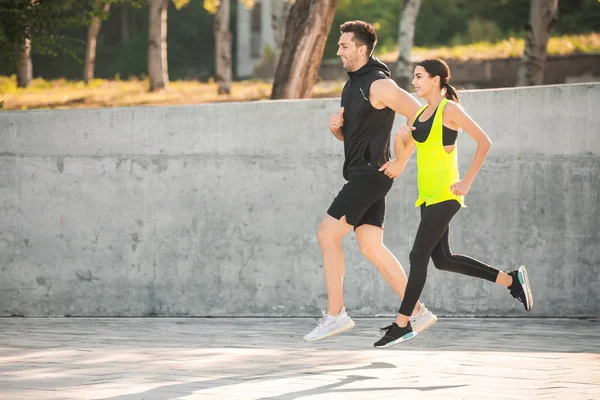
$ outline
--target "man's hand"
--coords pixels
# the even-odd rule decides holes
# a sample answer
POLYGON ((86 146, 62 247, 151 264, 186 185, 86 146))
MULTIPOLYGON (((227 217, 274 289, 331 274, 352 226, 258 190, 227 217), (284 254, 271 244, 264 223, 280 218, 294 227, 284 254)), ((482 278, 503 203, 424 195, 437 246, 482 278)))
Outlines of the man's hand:
POLYGON ((383 172, 385 175, 392 179, 396 179, 404 170, 406 166, 406 161, 402 162, 403 161, 395 159, 387 162, 378 170, 383 172))
POLYGON ((329 128, 332 133, 337 133, 339 129, 343 126, 344 122, 343 114, 344 112, 344 107, 341 107, 339 112, 338 114, 334 114, 330 116, 329 124, 329 128))

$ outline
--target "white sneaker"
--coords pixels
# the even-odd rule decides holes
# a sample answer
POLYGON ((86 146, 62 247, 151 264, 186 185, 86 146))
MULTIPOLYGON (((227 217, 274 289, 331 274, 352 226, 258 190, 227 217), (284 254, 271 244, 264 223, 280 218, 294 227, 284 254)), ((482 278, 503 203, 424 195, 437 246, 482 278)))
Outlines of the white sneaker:
POLYGON ((420 333, 434 324, 438 320, 437 316, 427 309, 424 304, 421 304, 420 310, 418 314, 409 318, 409 320, 415 332, 420 333))
POLYGON ((338 316, 334 317, 328 314, 322 309, 322 317, 318 322, 317 326, 309 333, 304 336, 304 341, 309 342, 314 342, 346 331, 353 328, 355 325, 354 321, 348 316, 344 306, 338 316))

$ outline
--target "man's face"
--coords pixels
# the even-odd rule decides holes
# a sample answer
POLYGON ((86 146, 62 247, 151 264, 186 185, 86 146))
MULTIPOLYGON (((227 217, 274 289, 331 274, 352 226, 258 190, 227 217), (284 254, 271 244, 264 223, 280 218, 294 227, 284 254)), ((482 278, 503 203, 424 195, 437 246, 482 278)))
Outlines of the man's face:
POLYGON ((357 69, 355 68, 358 64, 360 56, 362 52, 366 51, 366 46, 362 45, 357 47, 356 43, 352 40, 355 34, 351 32, 346 32, 341 35, 338 44, 338 50, 336 54, 341 58, 343 64, 343 68, 348 71, 353 71, 357 69))

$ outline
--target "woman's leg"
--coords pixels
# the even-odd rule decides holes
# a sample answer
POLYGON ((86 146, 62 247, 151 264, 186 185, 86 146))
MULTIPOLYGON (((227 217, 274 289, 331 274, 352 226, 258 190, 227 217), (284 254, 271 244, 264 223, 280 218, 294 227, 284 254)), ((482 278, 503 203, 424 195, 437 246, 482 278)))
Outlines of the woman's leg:
POLYGON ((497 269, 478 260, 471 257, 452 253, 449 243, 449 228, 448 226, 440 241, 433 250, 431 257, 437 269, 449 271, 466 275, 487 280, 508 288, 513 296, 523 303, 527 311, 531 310, 533 304, 533 300, 526 269, 523 266, 508 273, 497 269))
MULTIPOLYGON (((448 271, 487 280, 495 283, 501 271, 497 269, 471 257, 452 253, 449 242, 449 227, 447 227, 440 240, 432 252, 431 257, 435 267, 440 270, 448 271)), ((508 275, 504 273, 507 277, 508 275)))
POLYGON ((373 345, 378 348, 385 348, 413 338, 417 334, 409 325, 409 317, 420 296, 426 281, 428 262, 433 250, 442 237, 452 218, 460 208, 460 204, 455 199, 429 206, 421 205, 421 219, 412 249, 409 256, 410 262, 410 272, 404 298, 394 324, 382 329, 384 336, 373 345))
MULTIPOLYGON (((420 296, 426 281, 428 263, 434 249, 444 234, 452 218, 460 208, 460 204, 454 200, 448 201, 421 208, 421 220, 409 258, 410 262, 410 272, 404 298, 400 308, 399 313, 406 317, 406 321, 411 314, 420 296)), ((406 326, 405 322, 404 324, 399 326, 406 326)))

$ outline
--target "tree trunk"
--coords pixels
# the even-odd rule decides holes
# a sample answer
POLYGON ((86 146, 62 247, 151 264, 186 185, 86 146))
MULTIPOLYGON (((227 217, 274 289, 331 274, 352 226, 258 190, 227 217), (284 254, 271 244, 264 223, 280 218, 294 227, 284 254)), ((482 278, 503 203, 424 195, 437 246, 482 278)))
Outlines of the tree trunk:
POLYGON ((316 83, 324 49, 326 39, 329 33, 338 0, 297 0, 291 8, 287 22, 284 42, 280 59, 276 69, 271 98, 276 99, 289 99, 310 98, 312 94, 312 88, 316 83))
POLYGON ((121 43, 127 43, 130 38, 129 15, 128 4, 125 3, 120 6, 120 23, 121 43))
POLYGON ((415 26, 421 4, 421 0, 405 0, 401 13, 399 25, 399 31, 398 42, 399 52, 395 70, 395 79, 399 87, 410 90, 413 73, 412 64, 412 49, 414 41, 415 26))
POLYGON ((524 53, 518 73, 517 80, 517 86, 524 86, 539 85, 543 84, 544 72, 547 54, 547 43, 549 38, 552 25, 558 20, 558 0, 531 0, 530 17, 530 21, 526 28, 527 33, 524 53))
POLYGON ((27 87, 32 79, 32 62, 30 53, 31 49, 31 39, 27 38, 17 40, 15 44, 17 63, 16 73, 17 77, 17 86, 23 88, 27 87))
MULTIPOLYGON (((87 85, 94 76, 95 63, 97 38, 101 27, 102 19, 97 17, 92 20, 90 27, 89 25, 88 34, 86 52, 85 62, 84 69, 84 80, 87 85)), ((103 13, 108 13, 110 9, 110 3, 106 3, 102 8, 103 13)), ((101 7, 101 1, 97 0, 97 7, 101 7)))
POLYGON ((271 4, 272 10, 271 20, 274 37, 275 47, 274 52, 275 56, 274 61, 274 66, 277 66, 281 54, 284 38, 285 40, 285 33, 286 23, 291 5, 294 2, 290 0, 272 0, 271 4))
POLYGON ((215 15, 213 30, 215 41, 215 65, 216 81, 218 85, 218 94, 230 94, 232 75, 232 35, 229 27, 230 13, 230 0, 221 0, 217 13, 215 15))
POLYGON ((150 84, 150 90, 154 91, 168 88, 167 48, 167 44, 166 40, 167 34, 167 11, 170 0, 151 0, 149 11, 150 15, 149 22, 148 61, 148 72, 150 84))

